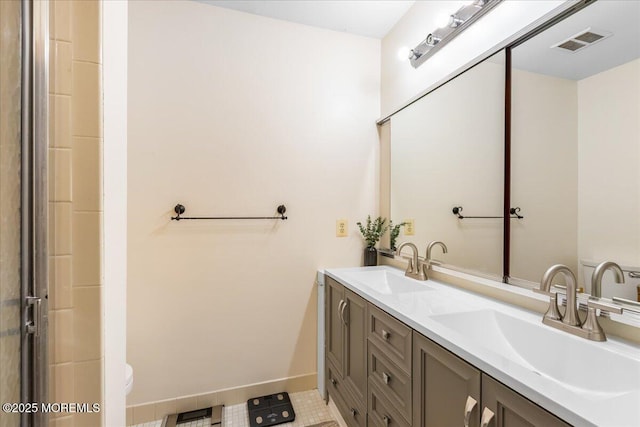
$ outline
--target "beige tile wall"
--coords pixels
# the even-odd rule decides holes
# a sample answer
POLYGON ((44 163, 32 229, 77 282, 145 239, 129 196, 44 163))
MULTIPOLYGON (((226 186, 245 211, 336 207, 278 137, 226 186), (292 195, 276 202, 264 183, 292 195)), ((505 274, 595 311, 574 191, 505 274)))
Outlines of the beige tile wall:
MULTIPOLYGON (((75 1, 57 0, 50 3, 50 132, 49 136, 50 266, 50 381, 49 399, 52 402, 103 403, 103 373, 104 355, 102 331, 102 271, 101 267, 102 247, 102 76, 100 39, 101 31, 101 3, 97 0, 81 0, 75 1)), ((88 414, 59 414, 50 416, 50 426, 99 426, 103 424, 102 413, 88 414)))

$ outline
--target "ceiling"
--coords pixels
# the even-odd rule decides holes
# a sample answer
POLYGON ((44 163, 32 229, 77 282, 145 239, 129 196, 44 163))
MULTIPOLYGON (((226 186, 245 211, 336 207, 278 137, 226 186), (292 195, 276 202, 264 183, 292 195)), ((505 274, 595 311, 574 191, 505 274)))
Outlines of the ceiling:
POLYGON ((414 3, 414 1, 398 0, 379 0, 375 1, 367 0, 294 0, 195 0, 203 3, 282 20, 379 39, 383 38, 414 3))
POLYGON ((608 0, 596 2, 536 36, 513 50, 512 62, 514 67, 522 70, 574 80, 580 80, 640 57, 640 1, 618 0, 608 0), (590 27, 597 31, 611 32, 611 36, 574 53, 551 47, 590 27))

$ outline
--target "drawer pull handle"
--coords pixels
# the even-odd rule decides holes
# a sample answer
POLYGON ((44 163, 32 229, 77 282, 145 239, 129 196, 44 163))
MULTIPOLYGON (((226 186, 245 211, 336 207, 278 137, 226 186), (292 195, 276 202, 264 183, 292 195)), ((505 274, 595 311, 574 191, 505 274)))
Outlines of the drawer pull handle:
POLYGON ((333 378, 330 379, 331 384, 335 386, 337 385, 337 381, 333 378))
POLYGON ((383 329, 382 332, 382 338, 387 341, 389 340, 391 333, 383 329))
POLYGON ((343 312, 343 304, 345 303, 344 300, 341 299, 339 302, 338 307, 338 315, 343 324, 344 323, 343 312))
POLYGON ((391 422, 391 418, 390 417, 385 415, 384 417, 383 415, 383 421, 385 425, 385 426, 389 426, 390 422, 391 422))
POLYGON ((356 409, 355 408, 351 408, 351 410, 350 411, 352 416, 355 417, 358 413, 356 409))
POLYGON ((489 409, 490 408, 485 407, 482 414, 481 421, 481 427, 488 427, 493 420, 495 413, 489 409))
POLYGON ((390 380, 391 380, 391 376, 385 372, 383 372, 382 375, 383 380, 385 384, 389 384, 390 380))
POLYGON ((468 396, 466 402, 465 406, 464 419, 464 427, 469 427, 469 423, 471 416, 471 414, 477 405, 477 401, 473 398, 470 396, 468 396))

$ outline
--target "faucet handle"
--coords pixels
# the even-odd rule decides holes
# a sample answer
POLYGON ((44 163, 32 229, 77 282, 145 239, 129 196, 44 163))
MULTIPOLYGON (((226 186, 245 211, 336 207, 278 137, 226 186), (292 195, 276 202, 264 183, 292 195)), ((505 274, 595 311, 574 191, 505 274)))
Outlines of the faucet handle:
POLYGON ((617 314, 623 314, 623 307, 619 306, 620 305, 608 303, 597 299, 590 298, 587 302, 587 306, 594 309, 601 309, 599 310, 617 314))
POLYGON ((587 302, 588 311, 586 320, 582 326, 582 328, 587 334, 588 339, 601 342, 607 340, 605 332, 599 323, 597 317, 596 309, 597 309, 618 314, 622 314, 622 307, 604 302, 594 298, 590 298, 587 302))
POLYGON ((544 316, 544 318, 554 320, 561 321, 563 318, 562 314, 559 311, 557 301, 557 293, 549 291, 542 290, 538 288, 531 289, 536 293, 549 296, 549 306, 547 311, 544 316))

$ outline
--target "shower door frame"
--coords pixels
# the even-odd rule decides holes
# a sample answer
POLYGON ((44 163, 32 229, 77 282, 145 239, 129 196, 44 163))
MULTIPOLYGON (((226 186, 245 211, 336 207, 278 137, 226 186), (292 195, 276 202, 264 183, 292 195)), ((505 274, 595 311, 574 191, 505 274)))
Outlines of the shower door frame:
POLYGON ((48 400, 48 267, 48 151, 49 33, 49 3, 43 1, 21 0, 22 12, 22 71, 21 164, 21 322, 21 402, 38 404, 38 411, 26 411, 21 414, 21 427, 47 425, 48 415, 42 412, 42 404, 48 400))

